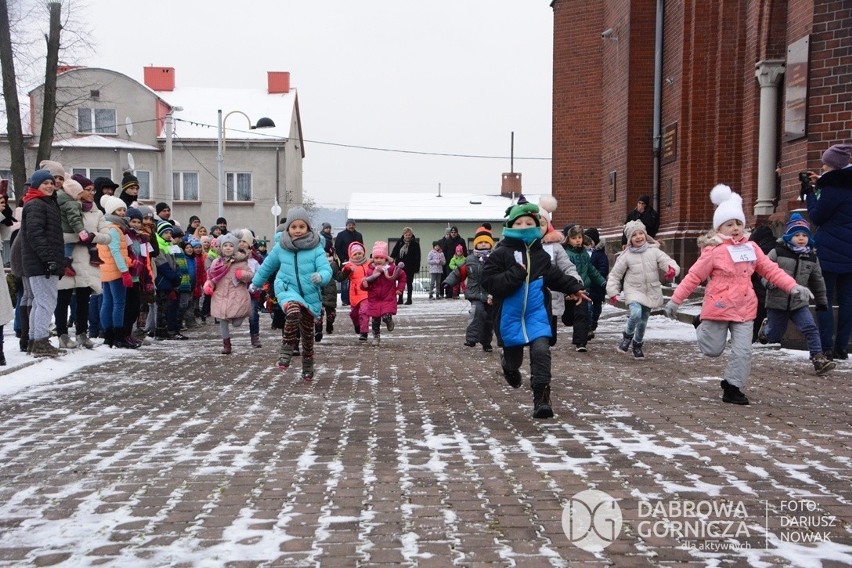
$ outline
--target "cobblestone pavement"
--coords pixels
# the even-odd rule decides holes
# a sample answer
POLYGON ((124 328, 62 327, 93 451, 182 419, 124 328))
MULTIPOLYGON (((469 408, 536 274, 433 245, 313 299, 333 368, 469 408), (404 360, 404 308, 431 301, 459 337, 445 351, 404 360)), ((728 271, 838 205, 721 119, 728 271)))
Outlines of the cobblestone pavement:
POLYGON ((817 377, 801 354, 762 348, 757 350, 745 408, 720 403, 719 379, 726 359, 701 358, 694 343, 665 333, 677 324, 652 318, 643 362, 615 352, 623 319, 609 306, 588 353, 574 353, 568 329, 562 328, 553 359, 555 419, 532 421, 530 390, 509 388, 499 370, 499 354, 462 346, 467 304, 464 300, 423 301, 401 308, 394 333, 384 333, 380 346, 359 344, 342 309, 336 332, 318 345, 316 379, 307 385, 299 378, 300 360, 283 375, 274 365, 278 342, 274 331, 263 329, 264 348, 250 350, 246 328, 237 331, 233 356, 221 356, 213 325, 195 331, 187 342, 159 342, 135 352, 117 351, 115 359, 0 400, 0 565, 137 566, 444 566, 703 565, 722 566, 839 566, 852 564, 852 484, 850 478, 852 363, 845 363, 829 376, 817 377), (590 489, 606 493, 598 503, 576 493, 590 489))

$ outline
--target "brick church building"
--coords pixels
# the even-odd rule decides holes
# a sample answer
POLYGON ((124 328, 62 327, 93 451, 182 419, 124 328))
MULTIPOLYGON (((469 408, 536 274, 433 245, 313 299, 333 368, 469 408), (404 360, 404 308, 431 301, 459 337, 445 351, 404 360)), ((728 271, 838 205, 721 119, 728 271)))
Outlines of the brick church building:
POLYGON ((554 20, 553 61, 553 193, 560 202, 554 225, 576 222, 597 228, 618 249, 621 225, 641 195, 650 195, 661 220, 658 236, 666 250, 688 269, 697 256, 696 237, 710 228, 714 208, 708 194, 715 183, 726 183, 743 196, 747 225, 784 223, 792 209, 800 208, 798 171, 820 168, 820 154, 832 144, 852 141, 852 0, 551 0, 554 20))

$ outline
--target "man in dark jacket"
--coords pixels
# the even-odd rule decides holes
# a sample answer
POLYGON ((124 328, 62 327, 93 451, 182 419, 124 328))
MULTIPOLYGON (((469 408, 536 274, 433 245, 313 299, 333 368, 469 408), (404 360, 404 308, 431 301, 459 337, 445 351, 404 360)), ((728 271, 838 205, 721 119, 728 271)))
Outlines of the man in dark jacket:
MULTIPOLYGON (((361 233, 355 230, 356 225, 354 220, 347 219, 344 231, 340 231, 334 239, 334 249, 341 265, 349 260, 348 251, 349 245, 353 242, 358 242, 363 244, 363 237, 361 233)), ((349 279, 341 281, 341 299, 344 306, 349 306, 349 279)))
POLYGON ((28 189, 23 198, 24 203, 21 222, 21 243, 22 269, 33 296, 33 302, 30 313, 29 342, 32 354, 37 357, 46 356, 55 356, 65 352, 52 346, 49 341, 49 328, 58 298, 58 283, 68 263, 64 256, 64 244, 59 207, 54 196, 56 189, 54 178, 49 170, 43 169, 33 173, 28 189))
MULTIPOLYGON (((391 256, 398 265, 401 261, 404 265, 403 269, 407 277, 406 285, 407 289, 407 299, 404 303, 408 305, 412 304, 412 296, 413 284, 415 276, 420 271, 421 251, 419 243, 410 227, 405 227, 401 237, 394 246, 391 256)), ((401 294, 398 300, 399 305, 403 303, 401 294)))
MULTIPOLYGON (((646 229, 646 234, 653 238, 656 237, 659 227, 659 214, 653 208, 650 203, 650 196, 644 195, 639 197, 636 208, 626 216, 625 224, 631 221, 638 220, 644 224, 646 229)), ((627 244, 626 238, 622 233, 622 246, 627 244)))

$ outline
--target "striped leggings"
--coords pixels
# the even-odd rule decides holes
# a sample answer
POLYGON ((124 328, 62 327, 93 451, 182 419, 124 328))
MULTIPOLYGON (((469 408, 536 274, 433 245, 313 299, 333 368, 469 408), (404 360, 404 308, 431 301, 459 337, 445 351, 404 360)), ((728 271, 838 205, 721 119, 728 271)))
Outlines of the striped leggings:
POLYGON ((296 302, 289 302, 284 305, 285 322, 282 334, 282 349, 296 347, 298 333, 301 337, 302 356, 306 359, 312 359, 314 355, 314 331, 315 317, 308 308, 296 302))

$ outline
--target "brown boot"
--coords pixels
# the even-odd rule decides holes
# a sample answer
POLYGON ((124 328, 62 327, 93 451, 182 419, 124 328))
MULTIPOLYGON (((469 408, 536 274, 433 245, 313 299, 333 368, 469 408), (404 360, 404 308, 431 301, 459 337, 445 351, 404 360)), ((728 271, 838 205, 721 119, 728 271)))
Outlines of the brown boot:
POLYGON ((262 348, 262 343, 261 345, 259 334, 251 334, 250 337, 251 341, 251 345, 255 348, 262 348))
POLYGON ((232 349, 231 340, 230 338, 223 338, 223 347, 221 351, 222 354, 230 354, 232 353, 232 349))
POLYGON ((56 348, 50 343, 48 338, 34 340, 32 343, 32 347, 31 354, 35 357, 55 357, 64 354, 65 350, 56 348))

